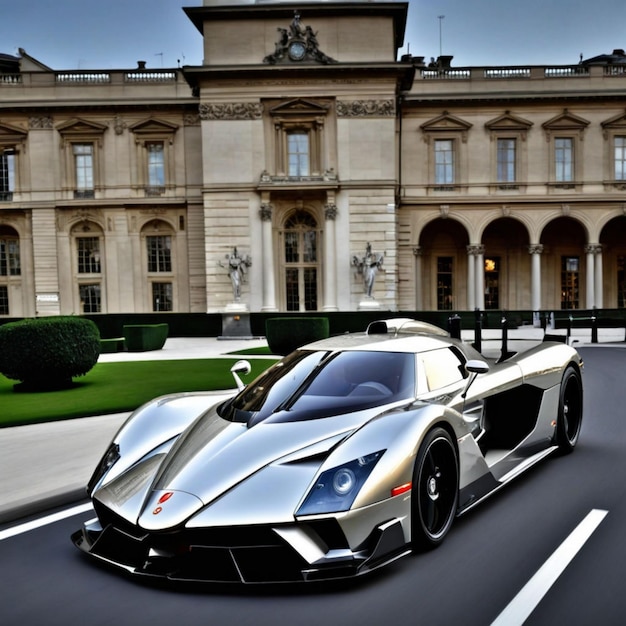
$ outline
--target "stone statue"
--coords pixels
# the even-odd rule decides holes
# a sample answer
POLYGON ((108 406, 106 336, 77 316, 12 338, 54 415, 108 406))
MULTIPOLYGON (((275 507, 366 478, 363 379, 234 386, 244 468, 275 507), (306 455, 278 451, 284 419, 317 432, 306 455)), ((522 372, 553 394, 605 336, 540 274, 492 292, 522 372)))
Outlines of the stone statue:
MULTIPOLYGON (((231 280, 234 300, 238 302, 241 295, 241 284, 244 279, 247 268, 251 266, 251 257, 248 255, 241 257, 238 252, 236 247, 234 247, 232 254, 228 255, 225 257, 228 261, 228 272, 231 280)), ((225 267, 221 261, 217 261, 220 267, 225 267)))
POLYGON ((371 245, 368 241, 366 248, 366 253, 360 260, 357 256, 353 256, 352 264, 362 273, 364 285, 364 292, 367 297, 371 298, 375 279, 378 269, 380 269, 383 263, 383 255, 379 253, 372 253, 371 245))

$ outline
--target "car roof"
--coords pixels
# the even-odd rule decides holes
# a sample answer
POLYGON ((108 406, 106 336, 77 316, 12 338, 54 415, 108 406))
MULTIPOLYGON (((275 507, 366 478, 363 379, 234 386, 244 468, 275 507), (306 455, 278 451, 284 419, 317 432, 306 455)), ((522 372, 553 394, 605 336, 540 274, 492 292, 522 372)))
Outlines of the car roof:
POLYGON ((312 350, 328 350, 335 351, 362 350, 416 353, 447 347, 455 343, 450 338, 448 333, 440 328, 423 322, 402 318, 400 319, 384 320, 372 323, 364 333, 348 333, 317 341, 301 347, 301 349, 312 350))

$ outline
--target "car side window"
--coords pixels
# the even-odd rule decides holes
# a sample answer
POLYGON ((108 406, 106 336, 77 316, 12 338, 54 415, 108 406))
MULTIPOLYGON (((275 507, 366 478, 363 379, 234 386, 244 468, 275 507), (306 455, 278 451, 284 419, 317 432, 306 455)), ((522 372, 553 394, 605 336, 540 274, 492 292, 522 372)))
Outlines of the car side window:
POLYGON ((448 347, 420 353, 419 356, 423 365, 428 385, 430 391, 436 390, 458 382, 464 379, 464 362, 462 358, 458 353, 448 347))

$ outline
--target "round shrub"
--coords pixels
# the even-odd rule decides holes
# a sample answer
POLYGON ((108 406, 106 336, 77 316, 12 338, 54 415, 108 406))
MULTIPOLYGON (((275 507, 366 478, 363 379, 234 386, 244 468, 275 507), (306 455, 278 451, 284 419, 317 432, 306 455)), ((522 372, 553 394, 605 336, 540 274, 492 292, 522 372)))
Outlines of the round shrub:
POLYGON ((5 377, 20 381, 29 389, 57 389, 71 385, 72 378, 86 374, 97 362, 100 351, 100 336, 96 324, 88 319, 71 316, 57 316, 23 320, 0 325, 0 371, 5 377))
POLYGON ((329 322, 327 318, 311 317, 280 317, 266 319, 266 337, 270 351, 277 355, 286 355, 303 345, 322 339, 329 338, 329 322))

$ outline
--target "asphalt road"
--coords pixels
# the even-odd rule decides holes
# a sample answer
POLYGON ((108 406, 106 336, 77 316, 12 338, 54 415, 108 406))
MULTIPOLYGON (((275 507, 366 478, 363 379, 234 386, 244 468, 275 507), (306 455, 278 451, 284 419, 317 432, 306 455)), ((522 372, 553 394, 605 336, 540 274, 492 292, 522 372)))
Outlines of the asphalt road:
POLYGON ((584 347, 580 349, 585 361, 585 419, 579 445, 573 455, 550 458, 456 522, 444 544, 438 550, 406 558, 370 577, 351 582, 320 585, 241 588, 205 587, 195 589, 159 587, 128 579, 115 572, 94 565, 73 547, 68 536, 91 514, 84 513, 0 540, 0 623, 4 626, 130 625, 135 624, 165 625, 310 626, 458 625, 467 626, 496 624, 510 626, 524 622, 523 612, 505 613, 512 601, 531 613, 525 623, 531 625, 620 625, 625 622, 626 522, 626 383, 626 350, 603 347, 584 347), (592 511, 608 512, 567 559, 559 549, 592 511), (525 597, 523 591, 543 565, 556 559, 564 570, 551 587, 544 573, 537 584, 545 595, 525 597))

